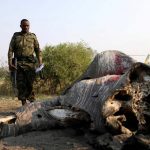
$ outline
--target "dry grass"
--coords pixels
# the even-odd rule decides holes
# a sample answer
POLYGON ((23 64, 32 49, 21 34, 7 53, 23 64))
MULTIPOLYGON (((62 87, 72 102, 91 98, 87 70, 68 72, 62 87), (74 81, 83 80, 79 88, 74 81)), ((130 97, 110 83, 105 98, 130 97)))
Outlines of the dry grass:
POLYGON ((7 97, 6 96, 4 97, 1 96, 0 99, 0 112, 14 112, 17 108, 21 106, 21 102, 20 101, 19 102, 17 98, 7 97))
MULTIPOLYGON (((4 96, 0 96, 0 112, 14 112, 17 108, 21 107, 21 101, 19 101, 16 97, 4 96)), ((36 95, 36 97, 37 101, 41 101, 52 98, 52 96, 46 95, 36 95)))

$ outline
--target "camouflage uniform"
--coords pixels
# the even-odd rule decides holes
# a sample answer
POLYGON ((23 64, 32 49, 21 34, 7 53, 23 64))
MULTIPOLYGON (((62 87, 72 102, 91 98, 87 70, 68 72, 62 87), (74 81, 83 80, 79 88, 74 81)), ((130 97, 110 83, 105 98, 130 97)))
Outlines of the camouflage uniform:
POLYGON ((35 52, 37 59, 41 53, 39 46, 39 43, 37 39, 35 34, 29 32, 24 34, 21 32, 15 32, 13 36, 10 43, 9 47, 8 56, 8 61, 9 63, 13 61, 12 60, 13 54, 16 59, 17 57, 17 83, 18 95, 18 99, 22 101, 27 99, 31 101, 34 99, 33 90, 33 83, 35 79, 35 64, 36 62, 34 56, 34 54, 35 52))

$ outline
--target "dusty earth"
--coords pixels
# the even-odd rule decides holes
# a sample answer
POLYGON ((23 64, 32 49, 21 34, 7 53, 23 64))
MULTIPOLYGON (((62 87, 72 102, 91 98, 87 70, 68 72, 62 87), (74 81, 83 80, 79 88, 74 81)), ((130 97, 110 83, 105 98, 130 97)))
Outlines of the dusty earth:
MULTIPOLYGON (((26 133, 18 136, 12 137, 8 137, 0 140, 0 150, 94 150, 87 142, 84 135, 77 132, 73 129, 57 129, 53 130, 43 131, 38 131, 26 133)), ((0 116, 9 114, 10 112, 14 112, 17 108, 21 106, 21 104, 18 100, 14 98, 14 99, 4 97, 0 97, 0 116)))

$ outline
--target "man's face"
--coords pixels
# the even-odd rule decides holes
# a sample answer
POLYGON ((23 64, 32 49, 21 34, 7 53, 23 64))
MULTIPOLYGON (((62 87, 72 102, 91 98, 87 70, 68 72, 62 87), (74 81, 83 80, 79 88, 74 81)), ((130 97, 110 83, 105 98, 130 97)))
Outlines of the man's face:
POLYGON ((22 30, 23 33, 28 33, 29 31, 30 24, 29 21, 23 21, 20 26, 22 30))

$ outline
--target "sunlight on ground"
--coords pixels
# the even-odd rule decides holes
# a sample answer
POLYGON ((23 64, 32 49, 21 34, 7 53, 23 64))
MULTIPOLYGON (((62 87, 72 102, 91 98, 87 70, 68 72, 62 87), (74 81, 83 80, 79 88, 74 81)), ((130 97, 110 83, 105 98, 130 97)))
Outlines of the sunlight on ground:
MULTIPOLYGON (((2 96, 0 96, 0 112, 7 112, 5 111, 9 112, 13 112, 18 108, 21 106, 21 101, 19 101, 17 97, 2 96)), ((53 97, 54 96, 44 95, 36 95, 37 102, 38 101, 49 100, 49 99, 53 97)))

